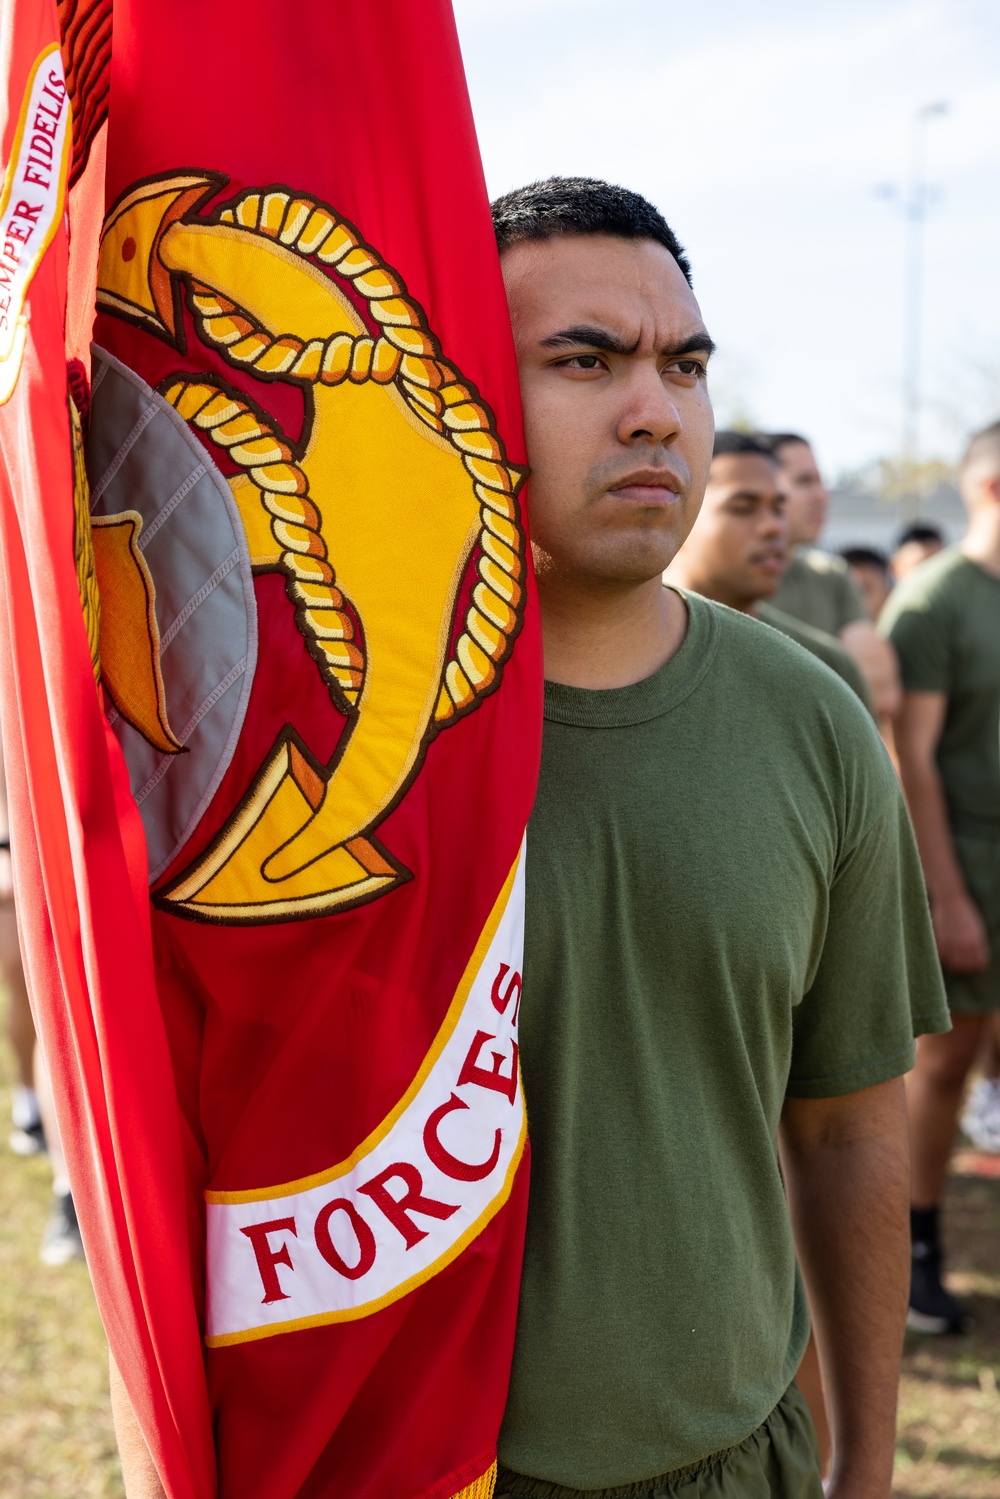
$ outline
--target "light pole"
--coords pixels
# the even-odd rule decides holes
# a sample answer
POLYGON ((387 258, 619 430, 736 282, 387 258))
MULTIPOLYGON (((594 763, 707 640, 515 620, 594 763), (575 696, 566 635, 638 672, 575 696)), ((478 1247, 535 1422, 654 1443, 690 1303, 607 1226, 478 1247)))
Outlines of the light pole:
POLYGON ((906 223, 906 255, 904 329, 904 410, 902 451, 911 479, 912 490, 904 502, 904 508, 913 513, 906 518, 914 519, 919 510, 920 497, 916 471, 920 456, 920 427, 922 408, 922 358, 924 291, 924 229, 932 192, 926 180, 926 128, 929 120, 948 111, 948 102, 940 101, 922 106, 916 112, 911 123, 909 177, 902 205, 906 223))

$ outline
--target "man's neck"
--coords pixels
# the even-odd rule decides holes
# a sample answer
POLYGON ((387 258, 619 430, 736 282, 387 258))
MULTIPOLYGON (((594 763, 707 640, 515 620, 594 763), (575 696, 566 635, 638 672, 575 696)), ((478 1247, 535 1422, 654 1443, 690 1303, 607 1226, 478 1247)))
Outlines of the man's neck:
POLYGON ((656 577, 643 584, 623 591, 574 585, 549 578, 538 580, 546 678, 553 682, 592 690, 621 687, 646 679, 667 662, 679 649, 687 630, 687 608, 680 596, 656 577))
POLYGON ((965 556, 993 575, 1000 576, 1000 505, 991 505, 984 508, 971 519, 969 529, 962 543, 962 550, 965 556))
POLYGON ((671 565, 666 575, 669 583, 723 605, 738 612, 751 613, 755 600, 746 597, 740 592, 729 587, 725 581, 721 582, 717 577, 702 577, 686 566, 683 550, 671 565))

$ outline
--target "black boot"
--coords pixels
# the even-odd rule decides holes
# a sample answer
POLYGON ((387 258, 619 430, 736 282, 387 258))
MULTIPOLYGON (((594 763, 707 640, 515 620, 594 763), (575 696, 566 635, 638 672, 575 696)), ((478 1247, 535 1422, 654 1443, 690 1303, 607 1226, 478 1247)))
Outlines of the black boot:
POLYGON ((931 1334, 958 1333, 965 1331, 967 1315, 963 1305, 945 1289, 941 1281, 942 1263, 938 1229, 938 1211, 937 1207, 929 1209, 911 1209, 911 1283, 907 1325, 914 1330, 931 1334))

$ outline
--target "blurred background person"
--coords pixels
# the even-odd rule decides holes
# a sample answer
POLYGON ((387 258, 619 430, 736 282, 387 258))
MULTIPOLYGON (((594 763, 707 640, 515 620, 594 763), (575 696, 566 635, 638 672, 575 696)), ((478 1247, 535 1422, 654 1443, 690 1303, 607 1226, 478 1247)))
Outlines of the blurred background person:
POLYGON ((36 1039, 24 976, 14 902, 5 781, 0 760, 0 978, 7 990, 8 1032, 18 1071, 12 1101, 12 1128, 9 1138, 10 1149, 23 1156, 48 1152, 53 1174, 53 1198, 49 1217, 44 1229, 39 1252, 42 1262, 55 1267, 85 1255, 58 1135, 47 1072, 36 1039))
POLYGON ((919 1040, 915 1070, 907 1080, 912 1152, 912 1242, 911 1325, 929 1333, 962 1330, 965 1310, 942 1283, 939 1211, 964 1086, 1000 1004, 1000 422, 974 436, 960 465, 959 488, 970 522, 963 542, 920 564, 895 588, 880 622, 899 653, 905 698, 895 727, 898 763, 920 850, 953 1022, 951 1033, 919 1040))
POLYGON ((856 663, 835 637, 783 613, 768 602, 779 589, 791 561, 787 494, 776 458, 758 438, 747 433, 725 430, 717 432, 703 505, 691 533, 664 576, 670 582, 758 618, 787 635, 822 660, 847 682, 870 708, 866 684, 856 663))
POLYGON ((972 1084, 967 1097, 961 1120, 962 1129, 976 1149, 985 1153, 1000 1154, 1000 1014, 993 1014, 988 1018, 986 1039, 980 1058, 983 1075, 972 1084))
POLYGON ((876 715, 880 722, 891 719, 900 705, 899 673, 893 650, 878 634, 842 559, 815 547, 827 519, 829 496, 808 440, 796 433, 756 434, 778 460, 788 495, 787 513, 793 554, 784 582, 772 601, 781 611, 836 637, 857 663, 865 678, 876 715))
POLYGON ((904 528, 898 538, 890 560, 890 567, 893 580, 898 583, 923 562, 945 549, 946 539, 941 529, 931 523, 919 522, 904 528))
POLYGON ((16 1079, 12 1095, 12 1126, 9 1136, 9 1147, 19 1155, 27 1156, 45 1152, 45 1138, 34 1080, 35 1033, 24 976, 15 915, 5 778, 0 760, 0 978, 7 992, 7 1030, 16 1065, 16 1079))
POLYGON ((876 623, 892 588, 893 580, 887 555, 874 547, 856 546, 842 549, 839 554, 847 566, 851 579, 861 596, 869 619, 876 623))

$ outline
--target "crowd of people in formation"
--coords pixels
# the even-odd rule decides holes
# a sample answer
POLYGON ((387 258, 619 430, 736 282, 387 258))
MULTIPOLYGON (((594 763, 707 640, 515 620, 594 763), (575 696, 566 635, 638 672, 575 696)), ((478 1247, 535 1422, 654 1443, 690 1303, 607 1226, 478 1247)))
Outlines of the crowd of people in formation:
MULTIPOLYGON (((686 254, 657 210, 634 193, 583 177, 536 183, 500 198, 492 207, 518 358, 531 477, 529 505, 547 676, 541 777, 528 837, 521 1063, 532 1136, 531 1195, 510 1390, 499 1445, 497 1499, 821 1494, 814 1425, 837 1499, 874 1499, 889 1492, 907 1263, 910 1325, 927 1333, 959 1333, 968 1313, 948 1287, 938 1219, 958 1120, 979 1149, 1000 1152, 1000 422, 970 438, 958 474, 969 527, 955 545, 926 523, 907 527, 890 556, 868 547, 821 549, 829 499, 810 441, 794 432, 715 432, 705 383, 713 343, 699 313, 686 254)), ((8 879, 1 932, 18 1074, 11 1146, 52 1155, 56 1207, 41 1246, 49 1264, 81 1251, 71 1201, 44 1095, 18 966, 8 879)), ((155 1473, 131 1491, 156 1494, 155 1473)))
POLYGON ((830 501, 809 440, 799 435, 718 431, 705 499, 691 535, 665 576, 679 584, 756 617, 803 645, 842 677, 874 714, 904 788, 919 845, 951 1011, 951 1032, 921 1038, 908 1092, 913 1173, 910 1326, 928 1333, 963 1331, 966 1311, 944 1285, 939 1223, 940 1202, 957 1119, 975 1149, 1000 1154, 1000 702, 1000 422, 974 435, 960 463, 959 486, 968 517, 967 535, 951 547, 941 527, 919 520, 902 528, 891 553, 860 544, 832 553, 818 548, 830 501))

